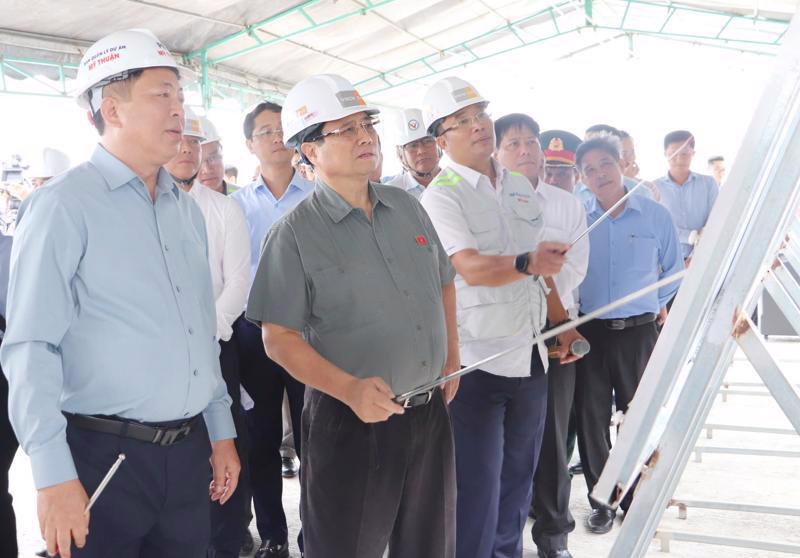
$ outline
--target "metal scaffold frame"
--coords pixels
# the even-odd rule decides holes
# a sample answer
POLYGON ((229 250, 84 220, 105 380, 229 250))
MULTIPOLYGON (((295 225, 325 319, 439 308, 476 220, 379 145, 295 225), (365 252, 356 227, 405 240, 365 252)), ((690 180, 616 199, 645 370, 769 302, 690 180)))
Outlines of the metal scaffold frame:
MULTIPOLYGON (((796 266, 796 213, 800 191, 800 17, 791 24, 772 77, 753 119, 727 184, 718 199, 693 260, 691 272, 686 277, 624 421, 609 460, 591 496, 615 508, 636 479, 640 477, 638 490, 609 556, 616 558, 642 557, 648 549, 706 420, 737 347, 741 347, 796 430, 800 434, 800 395, 768 353, 761 338, 747 317, 762 289, 786 295, 778 304, 790 316, 800 305, 800 300, 792 298, 798 287, 780 267, 770 270, 777 254, 796 266), (791 239, 782 246, 788 230, 791 239)), ((667 546, 670 539, 769 549, 800 553, 800 546, 746 540, 662 531, 658 535, 667 546)))

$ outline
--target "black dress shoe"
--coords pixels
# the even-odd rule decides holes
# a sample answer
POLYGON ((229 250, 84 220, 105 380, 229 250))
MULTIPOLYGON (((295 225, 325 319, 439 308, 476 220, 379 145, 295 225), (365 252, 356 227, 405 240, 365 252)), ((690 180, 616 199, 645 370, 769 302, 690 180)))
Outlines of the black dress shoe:
POLYGON ((47 552, 46 548, 35 553, 35 556, 43 558, 46 558, 47 556, 47 552))
POLYGON ((569 467, 569 471, 570 475, 582 475, 583 473, 583 469, 582 464, 580 461, 569 467))
POLYGON ((254 551, 255 543, 252 534, 248 527, 245 531, 244 539, 242 543, 240 551, 240 555, 248 556, 254 551))
POLYGON ((289 558, 289 549, 288 542, 281 544, 273 543, 270 541, 265 541, 255 553, 254 558, 289 558))
POLYGON ((593 509, 587 519, 587 527, 590 532, 598 534, 604 534, 609 532, 612 528, 616 514, 615 510, 608 508, 600 508, 596 509, 593 509))
POLYGON ((283 456, 282 459, 282 478, 291 478, 295 477, 298 473, 299 467, 295 458, 291 457, 283 456))
POLYGON ((570 552, 565 548, 563 549, 553 549, 547 552, 538 549, 538 554, 539 558, 573 558, 570 552))

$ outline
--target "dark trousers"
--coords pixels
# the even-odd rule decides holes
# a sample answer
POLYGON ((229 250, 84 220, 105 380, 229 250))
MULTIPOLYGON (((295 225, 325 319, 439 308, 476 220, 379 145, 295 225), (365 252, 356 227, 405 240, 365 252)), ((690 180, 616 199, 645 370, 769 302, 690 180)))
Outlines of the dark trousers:
MULTIPOLYGON (((612 397, 618 411, 626 412, 634 395, 658 337, 658 329, 655 322, 620 330, 609 330, 600 320, 594 320, 578 328, 581 334, 590 342, 592 349, 590 353, 577 362, 575 401, 575 407, 578 429, 578 441, 588 493, 591 493, 604 467, 610 451, 609 430, 611 415, 612 397)), ((622 509, 626 510, 630 502, 630 494, 621 504, 622 509)), ((602 506, 590 497, 589 501, 594 509, 602 506)))
POLYGON ((545 424, 547 397, 547 379, 537 352, 534 348, 531 376, 523 378, 506 378, 478 370, 462 377, 458 392, 450 407, 455 440, 458 496, 457 501, 457 558, 518 558, 522 556, 522 533, 531 501, 532 483, 545 424))
POLYGON ((248 453, 249 434, 241 405, 240 386, 240 360, 235 335, 228 341, 220 341, 220 360, 222 375, 226 383, 228 392, 233 401, 231 408, 237 435, 235 442, 241 465, 241 469, 237 489, 223 507, 217 502, 211 503, 211 542, 207 558, 238 558, 248 521, 250 504, 248 453))
POLYGON ((390 558, 453 558, 455 545, 455 478, 452 430, 443 397, 438 389, 430 404, 406 410, 403 415, 394 415, 384 422, 366 425, 343 403, 318 391, 308 389, 303 416, 303 451, 301 459, 301 511, 304 522, 305 557, 310 558, 381 558, 388 544, 390 558))
POLYGON ((80 481, 90 496, 121 453, 127 457, 92 509, 86 546, 82 549, 73 548, 72 556, 82 558, 205 558, 209 542, 209 520, 210 444, 204 422, 199 420, 198 426, 185 439, 174 445, 167 447, 77 428, 68 423, 67 438, 80 481))
MULTIPOLYGON (((247 423, 250 430, 250 448, 249 455, 250 481, 258 531, 262 540, 282 544, 288 541, 288 527, 282 501, 283 479, 281 473, 281 457, 280 452, 283 428, 281 408, 284 390, 288 393, 293 425, 296 451, 301 455, 300 425, 303 402, 304 386, 292 377, 279 365, 267 357, 263 344, 260 328, 241 317, 233 324, 239 350, 242 384, 254 401, 254 408, 247 412, 247 423)), ((301 537, 297 539, 302 548, 301 537)))
POLYGON ((547 412, 541 450, 534 480, 534 508, 536 519, 531 531, 532 537, 538 548, 544 552, 567 547, 568 534, 574 530, 575 522, 569 510, 571 486, 567 446, 569 425, 575 390, 575 362, 563 365, 551 358, 548 374, 547 412))
POLYGON ((18 552, 16 536, 16 523, 14 511, 12 504, 12 497, 9 491, 9 471, 18 447, 18 443, 10 423, 8 415, 8 384, 1 367, 0 370, 0 556, 16 557, 18 552))

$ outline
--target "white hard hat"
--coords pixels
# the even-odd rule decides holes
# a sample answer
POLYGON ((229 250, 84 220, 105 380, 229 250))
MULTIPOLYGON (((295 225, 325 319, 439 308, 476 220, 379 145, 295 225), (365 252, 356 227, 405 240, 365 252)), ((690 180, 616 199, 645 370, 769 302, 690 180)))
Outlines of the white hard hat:
POLYGON ((423 117, 421 109, 407 109, 402 111, 397 127, 397 132, 396 145, 399 147, 426 137, 429 135, 423 123, 423 117))
POLYGON ((286 96, 281 114, 284 142, 287 147, 297 147, 305 140, 303 132, 326 122, 332 121, 361 112, 376 114, 380 110, 367 104, 351 83, 343 77, 335 74, 320 74, 305 79, 296 84, 286 96))
POLYGON ((471 84, 457 77, 447 77, 436 82, 428 89, 424 97, 423 106, 426 130, 431 135, 435 135, 435 128, 439 121, 470 105, 481 103, 488 103, 471 84))
POLYGON ((45 147, 34 162, 27 168, 26 175, 30 178, 49 178, 61 174, 70 168, 71 164, 68 156, 61 151, 50 147, 45 147))
POLYGON ((215 142, 222 140, 216 127, 210 119, 206 116, 200 117, 201 124, 201 128, 205 135, 205 139, 201 142, 204 144, 215 142))
MULTIPOLYGON (((77 101, 82 108, 96 110, 99 105, 92 108, 90 104, 90 93, 93 89, 102 87, 114 81, 125 79, 130 71, 144 68, 163 67, 178 69, 177 64, 170 53, 155 36, 151 31, 144 29, 131 29, 112 33, 99 40, 87 49, 79 65, 77 79, 77 101)), ((91 95, 96 98, 100 96, 98 91, 91 95)))
POLYGON ((188 107, 184 107, 184 126, 182 131, 182 135, 195 137, 200 139, 201 142, 206 139, 206 134, 201 121, 200 117, 196 115, 192 109, 188 107))

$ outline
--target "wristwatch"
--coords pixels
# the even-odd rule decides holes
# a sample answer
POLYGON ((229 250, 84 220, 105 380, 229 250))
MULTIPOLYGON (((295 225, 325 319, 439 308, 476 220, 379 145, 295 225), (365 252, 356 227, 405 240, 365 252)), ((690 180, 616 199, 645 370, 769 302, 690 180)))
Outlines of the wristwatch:
POLYGON ((534 275, 527 270, 529 263, 529 253, 525 252, 516 256, 515 261, 515 269, 519 272, 526 275, 534 275))

